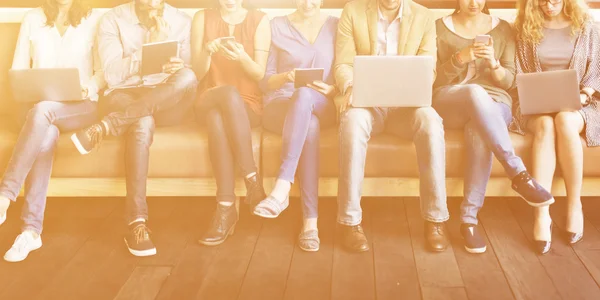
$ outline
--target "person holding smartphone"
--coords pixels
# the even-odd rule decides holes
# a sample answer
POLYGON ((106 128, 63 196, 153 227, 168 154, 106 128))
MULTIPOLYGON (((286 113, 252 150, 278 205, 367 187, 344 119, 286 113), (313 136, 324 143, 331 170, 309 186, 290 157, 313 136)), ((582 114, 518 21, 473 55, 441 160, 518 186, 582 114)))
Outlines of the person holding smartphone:
POLYGON ((318 251, 320 243, 317 226, 318 209, 319 151, 319 141, 320 129, 335 125, 336 110, 333 98, 337 92, 334 83, 333 65, 335 41, 338 19, 321 13, 322 0, 296 0, 297 10, 286 16, 276 17, 271 21, 272 35, 272 43, 267 65, 266 75, 261 82, 261 87, 266 93, 264 98, 263 127, 267 130, 282 135, 283 140, 280 171, 275 185, 269 196, 260 202, 254 210, 254 214, 266 218, 275 218, 289 206, 289 191, 297 173, 300 185, 303 213, 303 228, 298 238, 298 244, 301 249, 307 251, 318 251), (301 69, 323 69, 323 76, 303 87, 295 88, 296 68, 301 69))
MULTIPOLYGON (((566 224, 567 240, 571 245, 579 242, 583 238, 584 220, 581 199, 583 175, 583 148, 580 135, 584 137, 588 147, 600 146, 600 67, 600 33, 591 16, 585 2, 576 0, 532 0, 520 3, 515 24, 518 36, 516 61, 517 73, 528 73, 572 69, 576 69, 580 85, 580 96, 583 108, 578 111, 566 111, 555 114, 522 116, 516 100, 515 120, 511 129, 520 134, 527 132, 533 133, 532 174, 547 189, 551 188, 556 168, 557 158, 560 165, 567 193, 567 205, 566 224)), ((533 237, 536 251, 542 255, 550 251, 552 221, 548 206, 534 209, 533 237)), ((535 99, 540 102, 545 99, 535 99)))
POLYGON ((477 213, 483 205, 487 183, 491 173, 493 154, 503 166, 507 176, 512 182, 512 188, 529 204, 536 207, 546 206, 554 202, 552 195, 534 179, 529 175, 521 158, 516 155, 508 131, 508 126, 512 119, 511 107, 513 102, 507 91, 513 86, 515 75, 515 39, 513 30, 507 22, 490 15, 485 0, 457 0, 457 7, 453 14, 436 20, 438 54, 437 77, 434 85, 433 106, 444 120, 444 127, 464 130, 466 145, 466 160, 464 180, 464 199, 461 206, 461 233, 464 239, 466 250, 472 253, 483 253, 486 249, 485 241, 477 226, 477 213))
POLYGON ((247 191, 245 200, 253 210, 254 206, 266 196, 254 159, 251 135, 252 128, 260 125, 262 110, 262 94, 258 82, 264 78, 271 39, 271 32, 268 18, 264 13, 254 9, 248 9, 243 6, 243 0, 214 0, 216 8, 197 11, 194 17, 192 27, 192 60, 194 70, 200 80, 199 95, 196 104, 196 116, 199 123, 206 124, 209 136, 210 157, 217 184, 217 206, 210 228, 199 238, 199 243, 209 246, 220 245, 233 233, 238 219, 235 190, 236 168, 241 171, 247 191))
POLYGON ((16 200, 22 187, 24 186, 24 201, 21 216, 23 222, 22 231, 4 257, 5 261, 16 262, 24 260, 30 252, 42 247, 42 234, 47 191, 52 169, 54 154, 60 133, 81 129, 98 121, 97 108, 98 92, 106 85, 101 66, 97 58, 96 37, 97 19, 91 16, 91 7, 80 0, 48 0, 40 7, 28 11, 22 21, 11 69, 48 68, 78 68, 84 100, 64 102, 44 101, 32 105, 24 104, 23 111, 26 112, 21 131, 14 147, 13 153, 0 182, 0 226, 5 221, 9 205, 16 200))

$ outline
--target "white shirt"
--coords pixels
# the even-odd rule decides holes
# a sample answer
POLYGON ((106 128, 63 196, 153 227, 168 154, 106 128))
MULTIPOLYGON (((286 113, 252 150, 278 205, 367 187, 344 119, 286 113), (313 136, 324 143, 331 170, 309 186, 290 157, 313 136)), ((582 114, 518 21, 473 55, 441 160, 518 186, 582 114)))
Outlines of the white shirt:
POLYGON ((69 26, 62 37, 55 26, 50 27, 46 25, 46 17, 42 8, 35 8, 26 13, 22 22, 13 60, 12 69, 47 68, 78 68, 81 86, 88 89, 88 97, 95 102, 98 98, 98 90, 104 87, 105 83, 100 64, 94 64, 94 59, 97 59, 94 43, 95 42, 97 18, 91 17, 82 20, 80 24, 76 27, 69 26))
POLYGON ((382 12, 378 8, 378 13, 379 19, 378 23, 377 44, 377 52, 376 52, 378 56, 393 56, 398 55, 398 47, 400 30, 400 26, 402 19, 403 5, 401 4, 398 14, 390 23, 383 15, 382 12))

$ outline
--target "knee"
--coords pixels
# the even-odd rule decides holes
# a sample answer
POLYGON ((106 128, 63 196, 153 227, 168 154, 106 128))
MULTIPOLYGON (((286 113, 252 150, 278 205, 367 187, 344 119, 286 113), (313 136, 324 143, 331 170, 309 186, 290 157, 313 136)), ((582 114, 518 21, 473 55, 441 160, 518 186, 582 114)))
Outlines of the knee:
POLYGON ((188 68, 184 68, 174 73, 175 79, 175 83, 177 88, 183 90, 195 89, 198 85, 198 81, 194 71, 188 68))
POLYGON ((155 127, 155 122, 153 116, 147 116, 140 119, 129 127, 129 136, 133 137, 137 145, 138 144, 143 144, 148 146, 148 147, 152 144, 155 127))
POLYGON ((470 106, 475 107, 480 107, 487 104, 491 104, 493 100, 491 98, 485 89, 479 85, 475 84, 468 84, 463 87, 464 93, 464 99, 470 106))
POLYGON ((425 134, 432 137, 444 138, 444 131, 442 118, 439 115, 432 107, 423 107, 417 109, 415 113, 415 118, 416 134, 425 134))
POLYGON ((303 87, 296 89, 291 99, 294 101, 294 106, 301 108, 312 109, 314 106, 316 98, 320 95, 320 93, 308 87, 303 87))
POLYGON ((351 139, 363 136, 364 137, 369 137, 371 132, 372 116, 367 109, 357 108, 350 108, 340 116, 340 139, 351 139))
POLYGON ((578 124, 581 118, 578 112, 559 112, 556 116, 554 120, 555 127, 557 132, 567 134, 579 134, 578 124))
POLYGON ((54 118, 54 114, 52 108, 52 103, 48 101, 43 101, 34 105, 29 111, 27 115, 28 120, 36 122, 50 123, 53 123, 54 118))
POLYGON ((39 150, 43 153, 53 152, 55 148, 58 141, 58 140, 60 133, 59 129, 56 126, 52 125, 48 127, 48 130, 46 135, 45 135, 41 145, 41 150, 39 150))
POLYGON ((540 140, 553 139, 555 132, 554 119, 550 116, 542 116, 535 119, 533 126, 534 134, 536 139, 540 140))
POLYGON ((222 86, 218 87, 216 93, 221 105, 229 109, 233 108, 238 109, 243 106, 244 103, 239 91, 235 86, 222 86))

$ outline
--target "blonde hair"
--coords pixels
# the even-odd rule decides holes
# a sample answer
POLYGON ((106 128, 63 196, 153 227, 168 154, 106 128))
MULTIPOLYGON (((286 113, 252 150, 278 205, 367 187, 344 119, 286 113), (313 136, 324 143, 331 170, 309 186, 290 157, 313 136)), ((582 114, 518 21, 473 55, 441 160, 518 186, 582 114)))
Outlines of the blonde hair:
MULTIPOLYGON (((543 38, 543 27, 545 15, 540 6, 539 7, 540 0, 519 0, 517 6, 517 16, 515 22, 515 28, 517 32, 517 36, 520 41, 537 45, 543 38)), ((589 10, 588 6, 584 0, 562 0, 563 4, 563 12, 568 19, 572 22, 571 26, 572 34, 576 36, 590 19, 589 10)))

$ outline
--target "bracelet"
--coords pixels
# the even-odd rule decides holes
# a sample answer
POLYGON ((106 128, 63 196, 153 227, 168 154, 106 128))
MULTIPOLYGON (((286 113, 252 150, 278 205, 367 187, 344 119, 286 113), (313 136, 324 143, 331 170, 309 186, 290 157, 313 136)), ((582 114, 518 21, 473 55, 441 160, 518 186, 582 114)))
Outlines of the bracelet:
POLYGON ((459 54, 459 52, 456 52, 454 55, 454 56, 457 61, 461 66, 465 64, 464 63, 460 57, 459 54))

